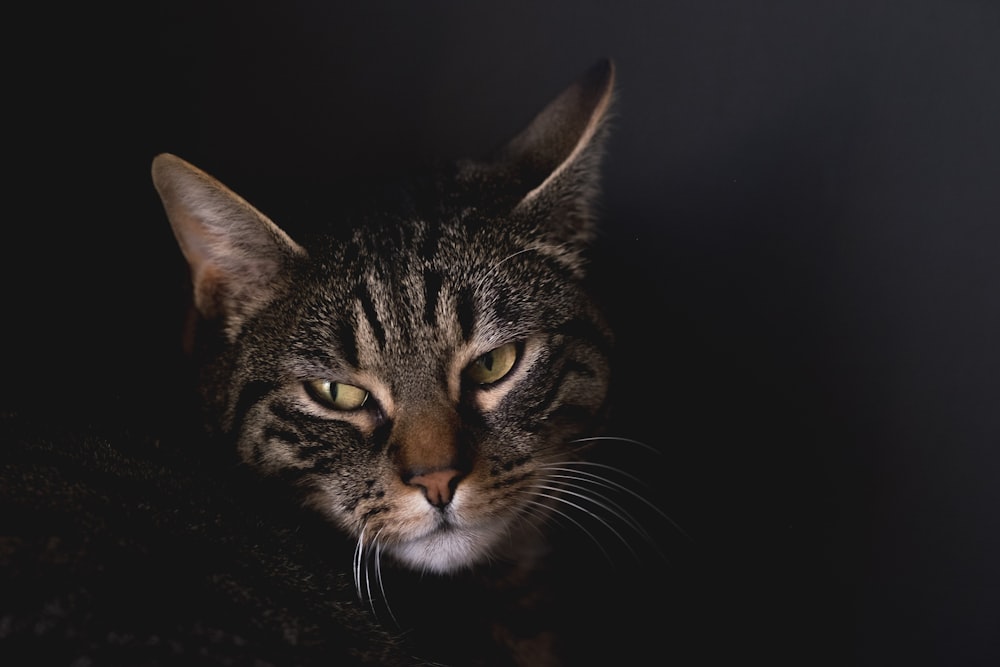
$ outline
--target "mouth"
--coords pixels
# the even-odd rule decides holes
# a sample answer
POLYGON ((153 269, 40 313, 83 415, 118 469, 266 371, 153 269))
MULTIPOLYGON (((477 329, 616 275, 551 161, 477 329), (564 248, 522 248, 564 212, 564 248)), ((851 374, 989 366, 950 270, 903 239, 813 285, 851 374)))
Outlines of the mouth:
POLYGON ((403 565, 417 571, 448 574, 470 569, 487 560, 507 533, 498 526, 487 527, 482 525, 472 528, 460 526, 453 517, 449 518, 443 512, 428 530, 417 536, 386 546, 390 554, 403 565))
POLYGON ((389 550, 395 558, 403 564, 414 570, 435 572, 442 574, 451 573, 470 567, 479 560, 478 549, 460 537, 454 529, 438 529, 423 537, 393 546, 389 550))

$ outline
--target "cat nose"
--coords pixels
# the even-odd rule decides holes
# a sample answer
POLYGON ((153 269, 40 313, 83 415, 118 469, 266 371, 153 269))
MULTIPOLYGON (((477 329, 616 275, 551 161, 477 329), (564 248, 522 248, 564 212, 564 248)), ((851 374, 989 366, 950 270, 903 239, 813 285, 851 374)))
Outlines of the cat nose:
POLYGON ((435 507, 443 508, 449 504, 453 498, 455 489, 462 475, 459 470, 452 468, 443 468, 406 476, 404 480, 409 486, 421 487, 428 502, 435 507))

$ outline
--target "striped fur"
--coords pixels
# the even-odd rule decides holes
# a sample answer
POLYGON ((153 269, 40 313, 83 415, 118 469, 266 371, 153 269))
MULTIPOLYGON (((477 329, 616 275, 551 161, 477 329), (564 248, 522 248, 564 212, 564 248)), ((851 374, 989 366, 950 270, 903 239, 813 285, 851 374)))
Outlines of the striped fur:
POLYGON ((496 558, 522 558, 533 551, 553 501, 538 490, 548 486, 546 470, 579 456, 571 442, 598 433, 606 408, 612 334, 582 286, 586 243, 594 236, 592 207, 613 82, 611 64, 602 62, 545 108, 527 128, 488 160, 462 161, 411 197, 413 204, 393 218, 357 227, 349 236, 294 241, 265 216, 213 178, 177 157, 164 154, 154 160, 153 178, 181 248, 191 267, 197 312, 220 333, 205 367, 203 394, 217 430, 232 439, 245 463, 302 488, 307 502, 358 540, 360 549, 374 546, 414 569, 451 573, 496 558), (363 406, 338 407, 316 393, 319 380, 368 392, 363 406), (516 360, 505 374, 491 365, 516 353, 516 360))

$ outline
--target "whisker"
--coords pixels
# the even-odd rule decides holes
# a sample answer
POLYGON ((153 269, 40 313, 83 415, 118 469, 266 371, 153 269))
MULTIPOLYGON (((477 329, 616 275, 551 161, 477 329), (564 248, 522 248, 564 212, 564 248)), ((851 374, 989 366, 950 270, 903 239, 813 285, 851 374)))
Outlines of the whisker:
POLYGON ((654 543, 653 539, 649 532, 622 506, 609 497, 593 490, 588 485, 609 487, 594 480, 568 475, 548 474, 546 480, 563 485, 562 489, 551 489, 579 497, 603 509, 619 520, 649 542, 654 543), (569 490, 570 488, 579 490, 580 492, 569 490))
MULTIPOLYGON (((577 503, 567 499, 561 495, 557 495, 545 494, 550 498, 571 506, 585 513, 602 524, 617 537, 629 550, 638 559, 638 555, 627 539, 606 520, 596 513, 577 503)), ((610 512, 630 526, 642 535, 641 529, 635 527, 626 519, 617 513, 611 508, 588 496, 562 488, 539 484, 537 488, 556 492, 560 494, 567 494, 584 499, 610 512)))
MULTIPOLYGON (((547 505, 538 501, 529 499, 527 502, 531 503, 545 510, 554 512, 565 518, 576 526, 592 540, 612 565, 615 565, 614 561, 598 539, 588 529, 569 514, 556 507, 547 505)), ((519 493, 529 494, 558 501, 561 499, 550 494, 524 489, 519 493)))
MULTIPOLYGON (((601 475, 584 470, 580 470, 570 467, 546 464, 540 467, 550 470, 554 470, 588 476, 592 483, 627 494, 642 503, 666 521, 683 536, 689 540, 693 540, 679 524, 654 503, 650 501, 639 493, 622 484, 601 475)), ((640 484, 645 484, 638 478, 615 467, 595 462, 581 461, 571 461, 571 465, 589 466, 608 470, 632 480, 640 484)))
POLYGON ((371 562, 373 554, 377 561, 377 556, 379 545, 377 540, 381 530, 369 541, 363 558, 364 580, 368 606, 376 620, 380 622, 372 590, 371 562))
MULTIPOLYGON (((377 539, 382 532, 381 528, 366 544, 365 535, 367 528, 367 523, 362 526, 355 551, 353 565, 356 592, 360 601, 366 602, 374 617, 378 620, 378 611, 375 604, 375 599, 372 593, 371 571, 372 559, 375 561, 376 581, 381 588, 381 577, 380 560, 381 546, 377 539)), ((387 602, 385 602, 387 609, 395 621, 387 602)), ((385 595, 383 590, 383 601, 385 601, 385 595)))
POLYGON ((529 505, 519 505, 516 510, 513 517, 514 521, 506 523, 502 527, 508 541, 513 542, 515 538, 515 528, 522 526, 527 526, 538 532, 539 536, 544 539, 546 533, 540 528, 540 524, 544 523, 545 517, 539 513, 535 512, 533 507, 529 505))
POLYGON ((491 266, 486 275, 488 275, 498 269, 505 262, 521 254, 538 251, 542 248, 538 246, 530 246, 532 247, 527 247, 514 252, 508 255, 491 266))
POLYGON ((643 448, 650 452, 662 456, 662 452, 654 447, 644 442, 629 438, 617 436, 593 436, 591 437, 579 438, 571 440, 570 443, 591 443, 597 441, 612 441, 629 443, 643 448))
POLYGON ((398 627, 399 623, 394 614, 388 601, 384 586, 381 569, 381 543, 377 540, 382 531, 380 530, 373 540, 375 546, 374 551, 374 556, 376 576, 379 589, 381 593, 383 603, 388 613, 394 624, 398 627))
POLYGON ((364 533, 368 524, 363 524, 357 540, 357 542, 352 563, 356 592, 359 600, 363 600, 363 596, 361 584, 361 566, 363 558, 364 544, 364 533))
POLYGON ((500 260, 494 264, 484 273, 478 279, 475 284, 475 289, 479 290, 489 277, 498 270, 501 265, 507 261, 521 254, 529 252, 536 252, 541 250, 541 246, 533 246, 521 249, 510 254, 500 260))
POLYGON ((367 603, 372 612, 373 616, 378 620, 378 614, 371 591, 371 585, 370 562, 366 556, 365 561, 364 577, 365 581, 365 591, 367 595, 367 603))

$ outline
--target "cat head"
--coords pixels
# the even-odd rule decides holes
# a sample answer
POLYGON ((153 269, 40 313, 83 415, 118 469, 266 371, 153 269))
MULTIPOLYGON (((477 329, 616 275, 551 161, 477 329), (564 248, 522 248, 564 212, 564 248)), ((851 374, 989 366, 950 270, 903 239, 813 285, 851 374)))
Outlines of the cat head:
POLYGON ((376 545, 411 567, 447 573, 517 549, 520 535, 533 532, 551 511, 557 491, 552 471, 580 454, 577 441, 596 432, 606 409, 611 333, 583 287, 586 247, 593 236, 598 172, 613 89, 614 67, 602 61, 550 103, 521 132, 486 159, 457 161, 410 200, 423 202, 392 215, 369 216, 348 233, 294 240, 261 212, 206 173, 169 153, 154 158, 153 180, 192 275, 194 308, 217 338, 203 372, 202 393, 217 430, 232 439, 244 462, 266 474, 283 477, 302 491, 306 501, 368 547, 376 545))

